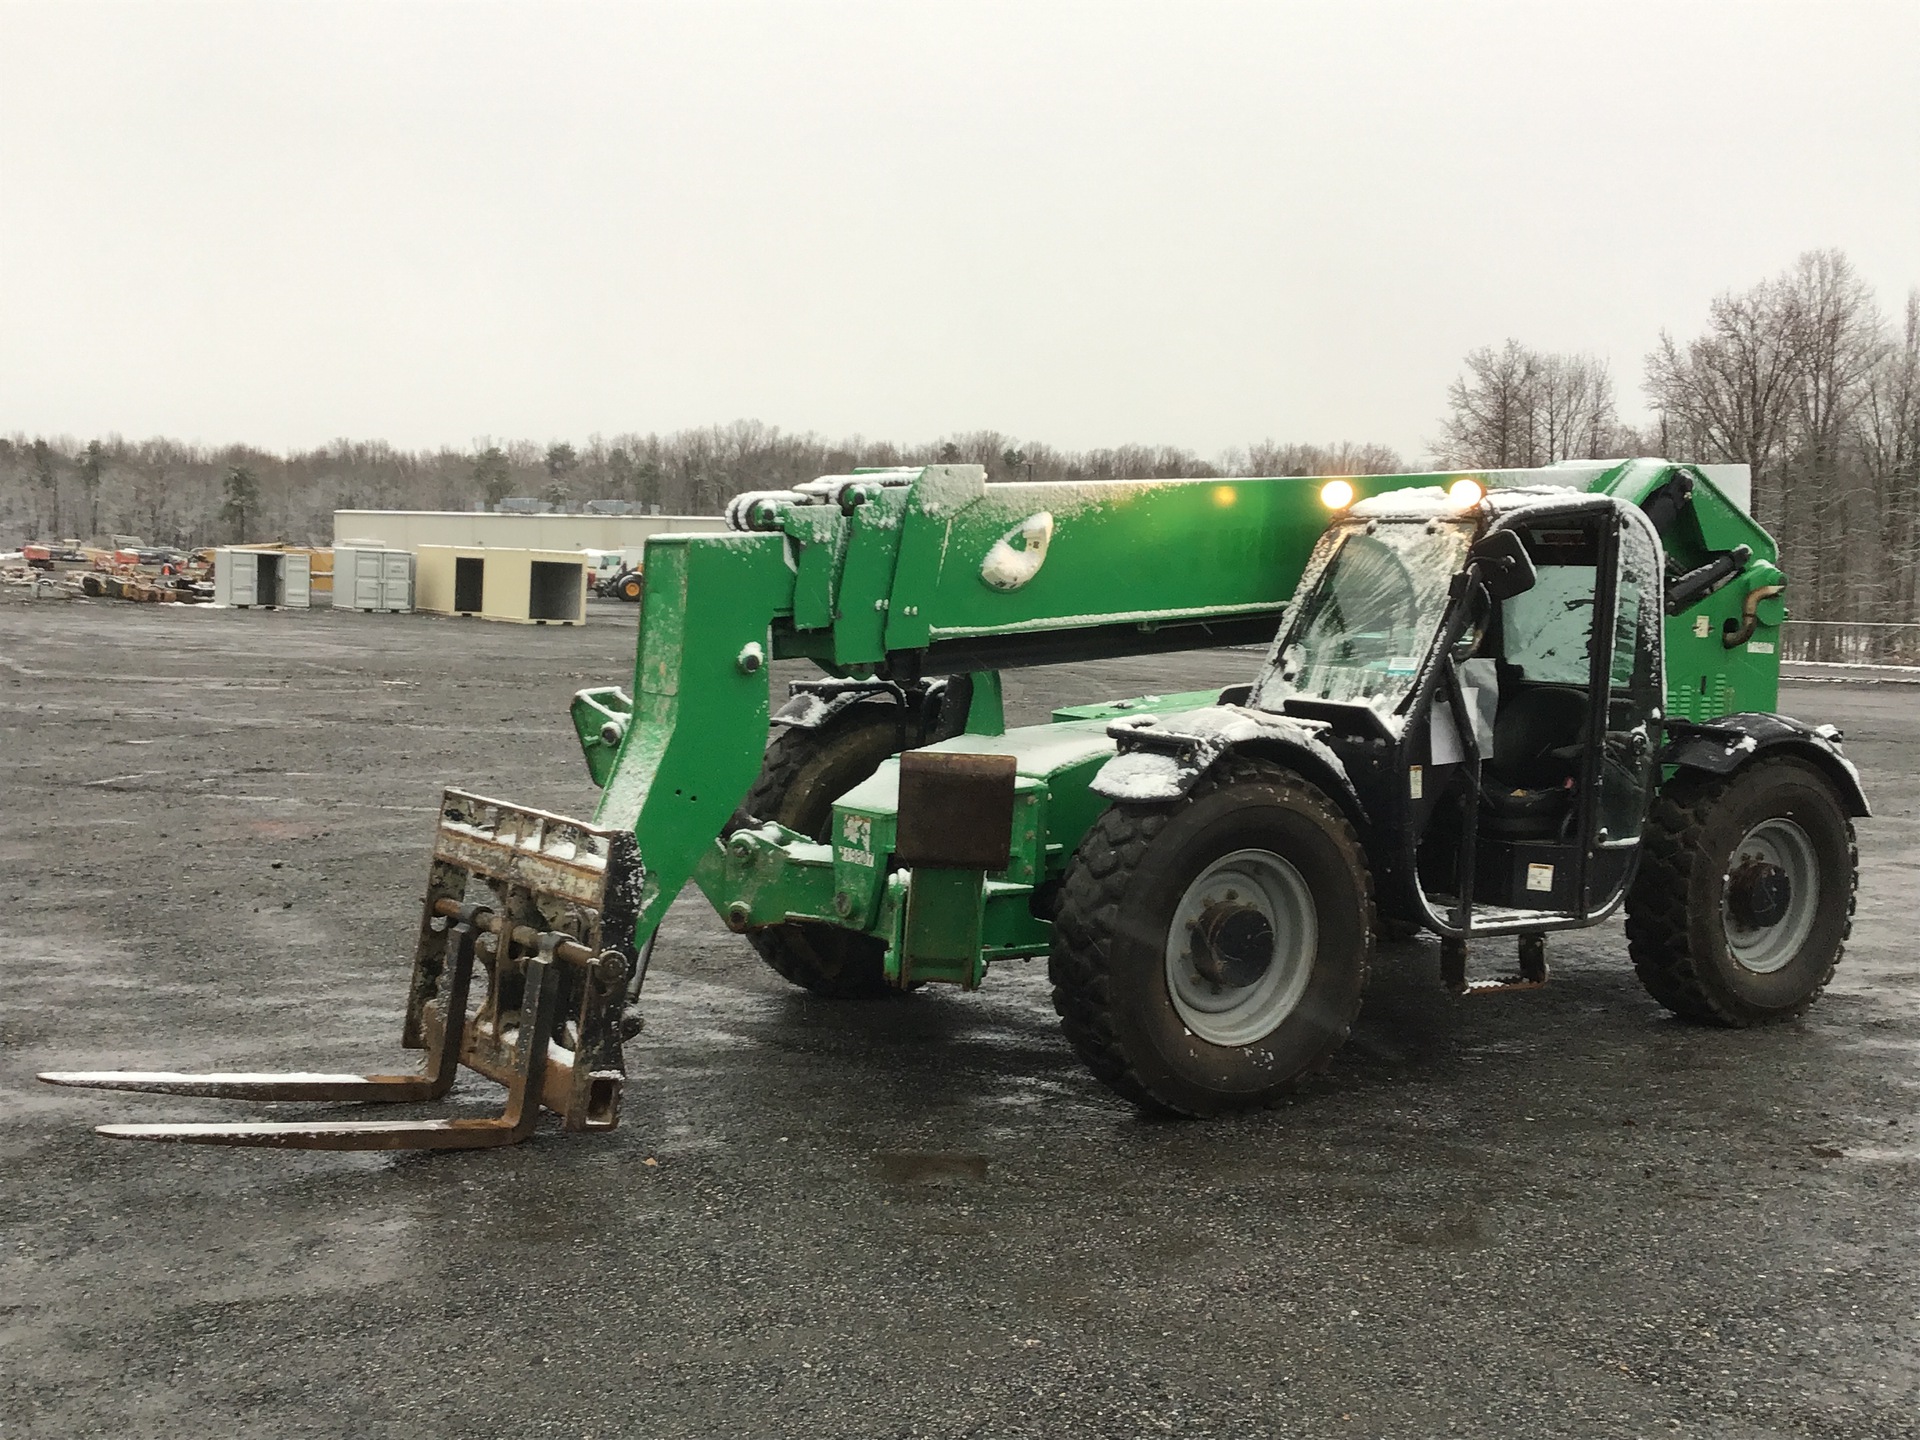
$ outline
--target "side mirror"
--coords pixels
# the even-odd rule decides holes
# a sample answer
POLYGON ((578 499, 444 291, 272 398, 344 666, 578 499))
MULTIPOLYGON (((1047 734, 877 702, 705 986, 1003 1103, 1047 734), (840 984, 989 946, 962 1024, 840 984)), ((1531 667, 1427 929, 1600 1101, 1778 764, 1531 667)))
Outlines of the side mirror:
POLYGON ((1495 601, 1503 601, 1526 592, 1537 584, 1537 571, 1518 534, 1511 530, 1495 530, 1472 545, 1468 555, 1468 568, 1495 601))

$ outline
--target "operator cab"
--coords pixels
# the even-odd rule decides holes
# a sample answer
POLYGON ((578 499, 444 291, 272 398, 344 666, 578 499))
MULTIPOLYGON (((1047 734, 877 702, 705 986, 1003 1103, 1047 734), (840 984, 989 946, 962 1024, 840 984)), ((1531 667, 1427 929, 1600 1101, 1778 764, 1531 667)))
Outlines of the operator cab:
POLYGON ((1661 561, 1658 537, 1639 509, 1608 497, 1542 487, 1458 500, 1436 492, 1403 492, 1360 503, 1322 536, 1251 703, 1328 726, 1322 737, 1343 762, 1372 823, 1367 828, 1383 915, 1451 935, 1530 931, 1591 923, 1616 906, 1630 881, 1655 778, 1654 753, 1663 695, 1661 561))

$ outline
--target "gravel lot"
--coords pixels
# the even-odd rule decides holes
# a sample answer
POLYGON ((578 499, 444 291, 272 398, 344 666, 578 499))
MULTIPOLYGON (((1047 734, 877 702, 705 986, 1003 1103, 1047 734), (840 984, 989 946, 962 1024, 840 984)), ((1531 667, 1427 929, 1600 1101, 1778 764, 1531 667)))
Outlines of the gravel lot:
MULTIPOLYGON (((1879 813, 1860 827, 1864 872, 1853 946, 1830 995, 1804 1023, 1752 1034, 1672 1022, 1637 987, 1618 923, 1554 943, 1555 981, 1545 992, 1459 1001, 1442 991, 1432 942, 1386 949, 1353 1040, 1326 1075, 1283 1111, 1201 1125, 1143 1121, 1084 1073, 1056 1034, 1041 964, 1006 967, 981 992, 837 1006, 786 988, 690 894, 667 922, 619 1132, 462 1156, 287 1154, 106 1142, 87 1129, 105 1119, 242 1118, 238 1104, 54 1090, 31 1079, 50 1067, 395 1068, 405 970, 438 790, 446 782, 582 815, 592 796, 564 711, 571 691, 630 671, 634 612, 598 603, 581 631, 435 619, 26 601, 0 596, 0 893, 10 917, 0 1014, 0 1437, 29 1436, 1650 1436, 1906 1436, 1920 1433, 1919 966, 1913 952, 1920 690, 1892 685, 1790 685, 1783 708, 1843 726, 1879 813)), ((1232 653, 1062 668, 1011 677, 1017 719, 1041 719, 1051 704, 1241 679, 1255 657, 1232 653)))

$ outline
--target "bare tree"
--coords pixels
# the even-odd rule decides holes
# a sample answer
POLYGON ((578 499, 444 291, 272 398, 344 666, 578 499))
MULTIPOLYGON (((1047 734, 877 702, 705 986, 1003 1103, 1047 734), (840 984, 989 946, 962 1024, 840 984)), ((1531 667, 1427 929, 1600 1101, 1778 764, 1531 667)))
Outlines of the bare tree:
POLYGON ((1789 270, 1738 293, 1725 292, 1710 304, 1707 331, 1682 347, 1665 333, 1647 362, 1647 391, 1669 453, 1678 458, 1744 463, 1751 467, 1754 514, 1778 540, 1803 616, 1836 619, 1874 613, 1875 597, 1910 583, 1885 573, 1892 562, 1878 544, 1860 545, 1862 535, 1878 535, 1889 519, 1861 443, 1857 421, 1879 378, 1885 406, 1898 388, 1884 373, 1889 349, 1885 325, 1871 291, 1842 253, 1828 250, 1803 253, 1789 270))
POLYGON ((1550 464, 1569 459, 1600 458, 1613 452, 1618 429, 1614 385, 1606 362, 1585 354, 1539 356, 1534 413, 1536 464, 1550 464))
POLYGON ((1482 347, 1465 356, 1465 368, 1448 389, 1448 411, 1436 449, 1442 464, 1463 468, 1525 468, 1609 454, 1617 431, 1613 381, 1605 362, 1588 355, 1539 352, 1509 338, 1500 348, 1482 347))
POLYGON ((1788 547, 1798 561, 1813 561, 1804 593, 1814 593, 1821 614, 1851 618, 1871 603, 1878 563, 1851 564, 1849 540, 1859 531, 1876 529, 1869 483, 1852 451, 1852 421, 1886 346, 1885 325, 1870 289, 1841 252, 1829 250, 1804 253, 1782 279, 1794 388, 1794 441, 1783 464, 1781 522, 1788 547))
POLYGON ((1443 463, 1465 467, 1519 468, 1533 462, 1533 412, 1540 357, 1511 338, 1498 350, 1483 346, 1465 356, 1465 372, 1454 380, 1448 391, 1448 414, 1437 450, 1443 463))
POLYGON ((1765 524, 1777 523, 1780 500, 1778 465, 1791 440, 1795 397, 1795 363, 1787 319, 1788 302, 1778 281, 1766 281, 1739 295, 1727 291, 1710 302, 1707 332, 1682 346, 1665 330, 1646 362, 1646 392, 1660 422, 1667 455, 1690 460, 1747 464, 1752 474, 1754 514, 1765 524))
POLYGON ((1916 588, 1916 570, 1920 570, 1920 291, 1909 292, 1899 335, 1886 345, 1864 387, 1853 427, 1880 522, 1881 552, 1888 566, 1880 600, 1887 614, 1906 619, 1920 614, 1920 595, 1916 588))

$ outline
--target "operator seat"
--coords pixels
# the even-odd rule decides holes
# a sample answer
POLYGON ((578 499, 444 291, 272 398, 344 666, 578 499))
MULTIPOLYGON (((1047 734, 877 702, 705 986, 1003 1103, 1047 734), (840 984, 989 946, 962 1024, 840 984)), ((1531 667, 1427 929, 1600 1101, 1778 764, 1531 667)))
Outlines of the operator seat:
POLYGON ((1588 714, 1586 691, 1563 685, 1522 684, 1505 686, 1493 730, 1491 752, 1484 765, 1481 798, 1484 831, 1490 836, 1506 840, 1560 840, 1573 811, 1588 714))

